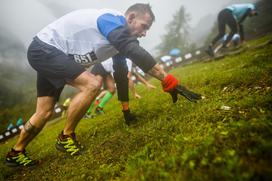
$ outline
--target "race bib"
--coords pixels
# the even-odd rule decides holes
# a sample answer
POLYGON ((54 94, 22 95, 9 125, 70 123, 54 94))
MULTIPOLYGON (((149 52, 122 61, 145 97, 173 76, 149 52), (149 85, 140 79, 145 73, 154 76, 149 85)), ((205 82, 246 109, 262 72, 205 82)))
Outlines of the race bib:
POLYGON ((97 56, 96 55, 93 51, 84 55, 78 55, 76 54, 72 55, 75 61, 76 62, 83 65, 92 63, 93 62, 97 60, 97 56))

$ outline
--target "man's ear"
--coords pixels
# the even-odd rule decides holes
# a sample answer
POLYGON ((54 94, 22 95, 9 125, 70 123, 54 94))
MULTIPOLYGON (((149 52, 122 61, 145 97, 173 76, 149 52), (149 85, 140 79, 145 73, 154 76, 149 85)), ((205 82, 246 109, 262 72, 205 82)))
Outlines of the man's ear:
POLYGON ((128 15, 128 22, 129 24, 133 22, 132 21, 136 18, 136 13, 134 12, 130 12, 128 15))

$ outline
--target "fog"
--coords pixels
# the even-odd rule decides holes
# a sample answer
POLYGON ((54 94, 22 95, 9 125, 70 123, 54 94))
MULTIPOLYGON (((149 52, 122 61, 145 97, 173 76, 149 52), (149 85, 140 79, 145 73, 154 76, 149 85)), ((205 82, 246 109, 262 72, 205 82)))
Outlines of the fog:
MULTIPOLYGON (((140 40, 142 46, 152 53, 156 53, 154 47, 160 42, 160 38, 166 33, 167 29, 166 25, 171 21, 174 13, 178 10, 180 6, 184 6, 191 18, 189 23, 194 33, 193 37, 199 36, 203 29, 197 29, 197 32, 194 28, 198 23, 200 19, 210 14, 209 18, 211 22, 214 22, 217 14, 220 9, 231 2, 237 2, 239 1, 223 0, 207 0, 203 1, 197 0, 171 0, 167 1, 151 0, 146 1, 142 0, 137 1, 133 0, 57 0, 59 1, 51 0, 27 0, 23 1, 19 0, 1 0, 0 13, 0 52, 11 48, 8 47, 14 47, 21 49, 16 53, 24 55, 28 46, 32 39, 38 31, 48 24, 66 13, 76 9, 87 8, 107 8, 116 9, 123 12, 131 5, 138 2, 149 3, 152 7, 154 13, 156 17, 156 20, 153 24, 146 37, 140 40)), ((0 55, 0 62, 9 58, 9 53, 6 53, 4 57, 0 55)), ((203 27, 208 30, 213 23, 207 23, 207 27, 203 27)), ((11 61, 18 61, 23 62, 25 61, 15 59, 11 61)))

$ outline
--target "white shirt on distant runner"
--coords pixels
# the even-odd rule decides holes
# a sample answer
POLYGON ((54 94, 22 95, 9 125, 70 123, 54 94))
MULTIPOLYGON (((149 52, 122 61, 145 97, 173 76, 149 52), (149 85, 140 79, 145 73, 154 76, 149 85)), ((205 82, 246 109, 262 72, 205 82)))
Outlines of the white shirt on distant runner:
MULTIPOLYGON (((114 72, 113 65, 113 61, 111 57, 110 59, 108 59, 105 61, 101 62, 101 63, 103 67, 106 71, 107 72, 112 73, 114 72)), ((131 72, 132 68, 132 61, 130 59, 126 58, 126 63, 128 68, 128 72, 131 72)))

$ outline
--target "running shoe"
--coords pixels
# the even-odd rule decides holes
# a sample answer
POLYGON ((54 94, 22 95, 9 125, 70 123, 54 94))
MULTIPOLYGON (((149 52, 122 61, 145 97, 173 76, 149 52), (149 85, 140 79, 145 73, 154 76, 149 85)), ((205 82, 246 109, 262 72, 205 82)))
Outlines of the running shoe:
POLYGON ((85 119, 90 119, 94 117, 95 116, 89 113, 86 113, 84 116, 85 119))
POLYGON ((63 135, 63 133, 62 133, 58 136, 57 140, 56 145, 55 144, 56 149, 62 152, 68 153, 69 155, 73 156, 78 155, 80 154, 83 147, 80 144, 76 139, 75 133, 73 133, 70 135, 63 135))
POLYGON ((99 107, 96 107, 95 112, 98 116, 99 115, 104 114, 103 108, 99 107))
POLYGON ((13 167, 30 167, 34 166, 38 164, 38 162, 37 160, 33 160, 28 157, 26 151, 15 151, 13 148, 6 156, 6 160, 5 164, 8 166, 13 167))

